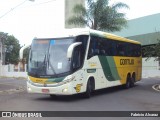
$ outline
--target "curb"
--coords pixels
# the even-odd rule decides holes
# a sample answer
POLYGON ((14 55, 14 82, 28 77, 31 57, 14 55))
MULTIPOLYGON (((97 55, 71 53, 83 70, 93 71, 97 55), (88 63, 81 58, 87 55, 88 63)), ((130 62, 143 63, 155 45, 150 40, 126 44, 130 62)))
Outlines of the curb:
POLYGON ((160 84, 156 84, 151 87, 156 91, 160 92, 160 84))

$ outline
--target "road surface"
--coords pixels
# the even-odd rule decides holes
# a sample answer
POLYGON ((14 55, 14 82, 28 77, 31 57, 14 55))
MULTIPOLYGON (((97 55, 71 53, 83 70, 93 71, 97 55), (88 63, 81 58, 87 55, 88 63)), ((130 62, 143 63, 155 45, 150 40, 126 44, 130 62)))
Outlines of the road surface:
MULTIPOLYGON (((52 98, 48 95, 38 94, 31 94, 27 93, 26 88, 26 80, 22 79, 10 78, 0 78, 0 111, 160 111, 160 92, 156 91, 151 87, 156 84, 160 84, 160 78, 149 78, 143 79, 140 81, 136 83, 135 87, 128 89, 124 89, 122 86, 118 87, 108 88, 103 90, 99 90, 95 92, 93 96, 89 99, 83 99, 81 95, 67 96, 58 96, 54 98, 52 98)), ((64 117, 60 118, 59 117, 55 119, 62 120, 74 120, 74 118, 68 118, 64 117)), ((102 118, 104 117, 98 118, 92 118, 88 117, 87 120, 93 120, 102 119, 106 120, 108 118, 102 118)), ((158 120, 160 119, 156 117, 150 118, 152 117, 148 117, 144 120, 158 120)), ((128 120, 128 118, 124 117, 126 118, 109 118, 112 119, 117 119, 128 120)), ((85 120, 85 118, 81 117, 76 119, 83 119, 85 120)), ((143 119, 145 118, 140 117, 138 119, 143 119)), ((51 119, 49 118, 42 118, 45 119, 51 119)), ((134 117, 129 119, 134 119, 134 117)))

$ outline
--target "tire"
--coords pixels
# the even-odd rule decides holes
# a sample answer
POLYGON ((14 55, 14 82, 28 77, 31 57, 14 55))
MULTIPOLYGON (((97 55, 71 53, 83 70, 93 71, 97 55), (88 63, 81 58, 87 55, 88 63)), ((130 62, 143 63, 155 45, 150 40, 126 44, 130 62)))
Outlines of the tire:
POLYGON ((126 81, 125 88, 128 89, 131 87, 131 79, 129 75, 128 74, 126 81))
POLYGON ((130 87, 134 87, 135 85, 135 76, 132 76, 130 84, 130 87))
POLYGON ((85 99, 86 98, 90 98, 91 97, 92 89, 91 81, 89 79, 87 83, 86 92, 84 94, 85 99))
POLYGON ((58 97, 56 95, 50 94, 50 97, 53 98, 58 97))

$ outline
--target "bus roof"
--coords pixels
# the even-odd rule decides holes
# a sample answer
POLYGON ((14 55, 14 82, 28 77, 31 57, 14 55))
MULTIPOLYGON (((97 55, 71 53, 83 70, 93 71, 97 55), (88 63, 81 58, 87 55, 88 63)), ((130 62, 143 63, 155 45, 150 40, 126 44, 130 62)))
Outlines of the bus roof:
MULTIPOLYGON (((122 37, 109 33, 96 30, 85 28, 75 28, 71 29, 66 29, 61 31, 57 34, 52 34, 52 36, 47 36, 44 38, 53 38, 54 35, 54 38, 70 37, 72 37, 82 35, 91 35, 89 34, 105 38, 109 38, 109 39, 121 41, 128 42, 136 44, 140 44, 140 42, 133 40, 132 40, 122 37)), ((35 38, 38 39, 42 39, 43 37, 39 38, 35 38)))
POLYGON ((140 42, 133 40, 129 39, 116 35, 110 33, 98 31, 96 30, 90 30, 90 34, 91 34, 102 37, 107 38, 114 40, 123 41, 124 42, 128 42, 136 44, 142 44, 140 42))

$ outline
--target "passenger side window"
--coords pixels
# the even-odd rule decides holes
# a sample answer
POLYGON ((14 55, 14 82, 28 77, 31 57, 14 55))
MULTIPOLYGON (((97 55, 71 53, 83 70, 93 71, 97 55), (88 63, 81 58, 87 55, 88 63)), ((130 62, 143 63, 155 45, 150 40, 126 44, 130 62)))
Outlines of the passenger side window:
POLYGON ((123 42, 119 42, 117 45, 117 55, 120 56, 126 56, 127 51, 126 47, 127 48, 126 44, 123 42))
POLYGON ((139 45, 127 42, 120 41, 116 40, 94 36, 92 36, 90 42, 89 50, 88 55, 88 59, 96 55, 107 56, 120 56, 137 57, 141 55, 141 46, 139 45))

